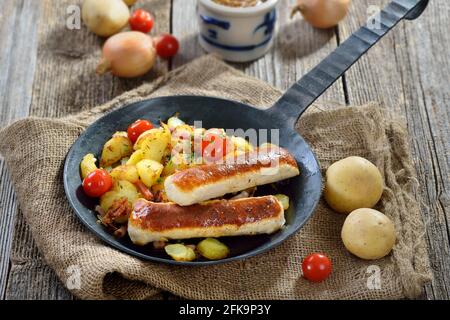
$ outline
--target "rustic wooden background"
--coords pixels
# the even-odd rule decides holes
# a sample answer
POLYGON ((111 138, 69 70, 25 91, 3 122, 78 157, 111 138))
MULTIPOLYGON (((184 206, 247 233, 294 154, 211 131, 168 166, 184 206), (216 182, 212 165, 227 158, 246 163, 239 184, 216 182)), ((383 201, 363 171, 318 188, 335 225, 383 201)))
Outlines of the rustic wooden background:
MULTIPOLYGON (((426 225, 433 280, 425 289, 423 299, 450 299, 450 158, 448 153, 450 149, 449 109, 450 105, 450 0, 431 0, 427 11, 415 22, 404 22, 374 48, 320 99, 350 104, 362 104, 372 100, 381 101, 389 111, 405 118, 411 135, 410 139, 419 181, 417 196, 421 199, 423 216, 426 225)), ((101 98, 88 96, 68 108, 63 104, 54 103, 38 111, 31 107, 35 97, 33 93, 45 78, 45 74, 36 74, 37 67, 45 57, 38 50, 38 26, 46 23, 45 14, 58 0, 0 0, 2 11, 0 15, 0 128, 15 120, 29 115, 58 116, 106 101, 139 83, 107 78, 99 80, 105 89, 101 98)), ((245 72, 270 83, 283 90, 299 78, 353 32, 366 20, 368 7, 372 5, 384 5, 388 0, 357 0, 353 2, 350 14, 335 30, 316 31, 299 18, 293 21, 289 19, 289 12, 294 0, 281 0, 278 23, 278 34, 274 48, 263 58, 255 62, 236 66, 245 72)), ((45 264, 35 245, 19 209, 4 161, 0 157, 0 298, 5 299, 74 299, 45 264)), ((157 20, 157 32, 170 31, 181 39, 181 53, 172 61, 158 64, 160 74, 184 64, 203 53, 196 40, 195 0, 154 0, 170 19, 163 25, 157 20)), ((138 0, 139 6, 152 10, 148 1, 138 0)), ((61 6, 61 17, 65 15, 65 8, 61 6)), ((82 59, 75 51, 73 59, 82 59)))

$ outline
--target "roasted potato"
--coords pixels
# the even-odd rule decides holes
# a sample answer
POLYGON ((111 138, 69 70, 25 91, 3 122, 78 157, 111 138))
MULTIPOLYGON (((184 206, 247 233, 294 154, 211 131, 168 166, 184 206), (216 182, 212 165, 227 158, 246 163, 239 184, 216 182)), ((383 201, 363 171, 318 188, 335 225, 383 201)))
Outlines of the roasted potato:
POLYGON ((126 132, 116 132, 111 139, 106 142, 103 148, 100 163, 100 167, 106 167, 111 165, 121 160, 122 158, 130 156, 133 150, 132 142, 128 138, 126 132))
POLYGON ((194 251, 191 247, 186 246, 182 244, 169 244, 164 247, 165 250, 167 254, 177 261, 193 261, 196 257, 196 255, 194 251))
POLYGON ((138 172, 136 166, 132 165, 121 165, 116 167, 110 172, 111 178, 112 176, 113 181, 124 180, 134 183, 138 181, 139 177, 138 172))
POLYGON ((348 215, 344 223, 341 233, 342 240, 346 248, 352 253, 360 258, 369 260, 382 258, 388 254, 392 249, 395 243, 396 239, 394 223, 385 215, 377 210, 366 208, 362 208, 353 211, 348 215))
POLYGON ((135 150, 142 150, 142 152, 144 159, 148 159, 156 161, 161 162, 167 148, 170 144, 171 140, 171 135, 170 131, 166 125, 162 128, 152 129, 145 132, 139 137, 134 146, 135 150))
POLYGON ((100 198, 100 206, 106 213, 114 201, 115 200, 119 199, 124 197, 128 199, 130 205, 133 205, 134 201, 141 197, 135 185, 128 181, 124 180, 120 180, 115 182, 112 189, 104 194, 100 198))
POLYGON ((228 256, 229 254, 229 248, 218 240, 214 238, 207 238, 203 240, 197 245, 197 249, 200 254, 204 257, 210 260, 217 260, 222 259, 228 256))
POLYGON ((287 210, 289 207, 289 197, 283 194, 276 194, 275 196, 282 205, 284 210, 287 210))
POLYGON ((135 165, 140 161, 144 159, 144 154, 142 149, 141 149, 134 151, 131 155, 126 163, 128 165, 135 165))
POLYGON ((96 159, 97 160, 93 154, 89 153, 84 156, 80 164, 80 167, 82 179, 83 179, 90 173, 97 169, 96 163, 96 159))
POLYGON ((148 159, 144 159, 139 162, 136 166, 139 176, 142 182, 149 188, 156 183, 162 172, 164 168, 162 164, 153 160, 148 159))
POLYGON ((371 208, 380 200, 383 190, 383 179, 381 174, 377 167, 369 161, 360 157, 353 156, 338 161, 332 164, 326 171, 326 178, 324 194, 325 199, 331 208, 340 213, 348 213, 359 208, 371 208))

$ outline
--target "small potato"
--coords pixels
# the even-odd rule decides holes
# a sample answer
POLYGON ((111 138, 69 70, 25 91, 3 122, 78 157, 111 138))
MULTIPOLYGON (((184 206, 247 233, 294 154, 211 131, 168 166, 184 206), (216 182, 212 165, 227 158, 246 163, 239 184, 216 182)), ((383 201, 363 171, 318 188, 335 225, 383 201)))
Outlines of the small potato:
POLYGON ((284 210, 287 210, 289 207, 289 197, 283 194, 276 194, 275 196, 277 199, 282 205, 284 210))
POLYGON ((359 208, 371 208, 380 200, 383 190, 383 180, 380 172, 376 166, 364 158, 353 156, 338 161, 332 164, 326 172, 326 180, 324 194, 325 199, 331 208, 340 213, 348 213, 359 208))
POLYGON ((131 155, 126 163, 128 165, 135 165, 140 161, 144 159, 144 154, 142 150, 140 149, 135 151, 131 154, 131 155))
POLYGON ((100 162, 100 166, 103 167, 111 166, 113 164, 121 160, 122 158, 130 156, 133 150, 132 144, 128 137, 124 136, 122 132, 117 132, 119 133, 114 134, 112 138, 105 143, 102 153, 100 162))
POLYGON ((136 187, 131 182, 124 180, 120 180, 115 182, 112 189, 104 194, 100 198, 100 206, 106 213, 115 200, 119 199, 124 197, 128 199, 130 205, 133 205, 134 201, 136 201, 140 196, 140 195, 136 187))
POLYGON ((191 247, 186 246, 182 244, 169 244, 164 247, 165 250, 167 254, 177 261, 193 261, 196 257, 196 255, 194 251, 191 247))
POLYGON ((228 256, 229 254, 229 248, 218 240, 214 238, 207 238, 203 240, 197 245, 197 249, 200 254, 204 257, 210 260, 217 260, 222 259, 228 256))
POLYGON ((138 172, 136 166, 132 165, 121 165, 119 166, 114 168, 110 173, 111 176, 114 181, 123 180, 130 181, 128 182, 134 183, 138 181, 139 177, 138 172))
POLYGON ((149 188, 156 183, 160 176, 164 168, 162 164, 153 160, 148 159, 144 159, 139 162, 136 166, 139 176, 142 182, 149 188))
POLYGON ((362 208, 353 211, 348 215, 344 223, 341 233, 342 240, 346 248, 355 255, 363 259, 370 260, 382 258, 390 253, 396 241, 395 228, 393 222, 386 216, 382 213, 376 210, 367 208, 362 208))
POLYGON ((156 161, 160 163, 171 141, 171 136, 170 131, 167 126, 163 128, 152 129, 145 132, 139 137, 134 146, 134 150, 142 150, 142 152, 144 159, 148 159, 156 161))
POLYGON ((80 164, 80 167, 82 179, 83 179, 90 173, 97 169, 96 163, 96 159, 97 160, 93 154, 89 153, 84 156, 80 164))

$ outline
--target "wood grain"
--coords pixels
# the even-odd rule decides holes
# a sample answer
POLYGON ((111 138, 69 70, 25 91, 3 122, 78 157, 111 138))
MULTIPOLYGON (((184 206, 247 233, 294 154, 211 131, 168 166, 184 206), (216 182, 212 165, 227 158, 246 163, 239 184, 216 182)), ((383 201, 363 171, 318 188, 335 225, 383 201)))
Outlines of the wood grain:
MULTIPOLYGON (((39 18, 39 2, 31 0, 3 0, 0 22, 0 114, 0 128, 17 119, 22 118, 28 115, 32 96, 32 86, 36 60, 37 41, 35 27, 39 18)), ((0 297, 4 297, 7 284, 10 261, 9 262, 12 234, 15 214, 17 210, 17 203, 9 176, 7 172, 3 158, 0 158, 0 215, 3 219, 0 219, 0 297)))
MULTIPOLYGON (((401 115, 406 119, 411 139, 412 150, 420 185, 418 198, 422 201, 423 218, 426 224, 430 257, 434 275, 433 281, 426 289, 427 297, 431 299, 450 299, 450 248, 449 244, 450 184, 450 160, 449 156, 450 144, 449 109, 450 97, 448 87, 450 80, 449 70, 450 66, 449 24, 450 2, 443 0, 436 0, 431 2, 427 10, 418 20, 411 22, 404 22, 374 48, 347 73, 348 93, 350 103, 358 104, 373 100, 383 102, 390 112, 401 115)), ((368 6, 374 1, 365 1, 353 2, 352 11, 345 23, 340 26, 340 32, 344 38, 349 36, 365 19, 368 6)), ((388 1, 375 1, 379 6, 388 1)))

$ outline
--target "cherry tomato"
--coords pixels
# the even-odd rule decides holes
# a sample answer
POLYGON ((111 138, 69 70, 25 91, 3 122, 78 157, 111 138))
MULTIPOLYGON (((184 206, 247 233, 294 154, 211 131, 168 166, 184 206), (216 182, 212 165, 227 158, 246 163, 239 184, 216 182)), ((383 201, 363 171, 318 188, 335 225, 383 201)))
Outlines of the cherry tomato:
POLYGON ((158 55, 163 58, 169 58, 174 56, 178 51, 179 47, 179 43, 177 39, 173 35, 169 34, 164 34, 159 37, 159 38, 156 43, 156 50, 158 55))
POLYGON ((135 184, 139 191, 145 200, 152 201, 154 198, 152 193, 139 179, 135 184))
POLYGON ((314 253, 304 258, 302 265, 303 276, 310 281, 315 282, 319 282, 325 280, 329 276, 332 271, 332 266, 331 262, 328 257, 322 254, 318 253, 314 253))
POLYGON ((129 19, 130 28, 135 31, 139 31, 145 33, 146 33, 150 32, 153 26, 154 22, 153 16, 147 11, 146 11, 142 9, 137 9, 131 16, 129 19))
POLYGON ((215 162, 223 158, 227 154, 229 146, 229 142, 227 138, 219 134, 213 133, 207 133, 203 138, 201 142, 201 152, 202 156, 207 163, 215 162))
POLYGON ((128 127, 127 132, 128 138, 133 142, 131 143, 135 143, 139 136, 144 132, 153 128, 153 124, 150 122, 146 120, 137 120, 128 127))
POLYGON ((106 170, 102 169, 97 169, 92 172, 86 176, 82 183, 83 191, 90 197, 99 197, 111 189, 113 183, 112 179, 110 175, 106 170))

